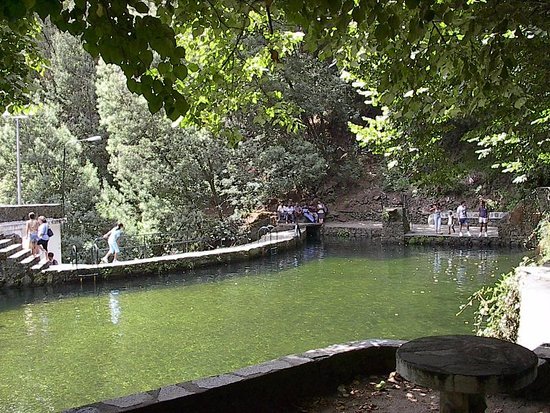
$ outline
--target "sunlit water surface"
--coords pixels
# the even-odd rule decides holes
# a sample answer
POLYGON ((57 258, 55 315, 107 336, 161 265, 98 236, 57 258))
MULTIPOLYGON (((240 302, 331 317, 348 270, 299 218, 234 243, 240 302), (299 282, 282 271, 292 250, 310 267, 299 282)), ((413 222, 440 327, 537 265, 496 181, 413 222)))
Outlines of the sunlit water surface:
POLYGON ((372 338, 408 339, 425 335, 472 332, 472 310, 456 317, 459 307, 473 291, 485 284, 495 282, 500 275, 518 264, 524 254, 518 251, 438 250, 427 248, 383 248, 377 244, 351 243, 310 244, 303 250, 277 254, 258 261, 130 282, 94 285, 89 281, 79 286, 0 293, 0 412, 49 412, 155 388, 164 385, 221 373, 282 356, 342 342, 372 338))

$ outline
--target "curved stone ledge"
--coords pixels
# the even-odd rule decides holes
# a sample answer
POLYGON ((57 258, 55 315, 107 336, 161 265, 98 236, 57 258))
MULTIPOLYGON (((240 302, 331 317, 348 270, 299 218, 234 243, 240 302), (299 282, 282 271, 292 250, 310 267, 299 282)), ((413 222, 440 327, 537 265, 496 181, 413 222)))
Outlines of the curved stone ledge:
POLYGON ((87 265, 83 264, 77 266, 66 264, 51 267, 33 275, 32 285, 57 284, 75 282, 87 277, 96 277, 100 279, 130 278, 148 275, 158 275, 233 262, 245 261, 270 254, 273 249, 284 250, 295 248, 303 243, 304 236, 295 237, 290 233, 273 240, 262 242, 256 242, 239 246, 206 251, 170 255, 136 260, 122 261, 113 264, 87 265))
POLYGON ((296 355, 290 355, 256 365, 245 367, 234 372, 166 386, 158 389, 83 406, 65 411, 71 413, 166 412, 260 412, 281 411, 281 407, 288 405, 298 399, 311 396, 325 394, 337 388, 340 384, 352 381, 355 376, 386 373, 395 369, 395 352, 404 341, 392 340, 373 339, 330 346, 296 355))
MULTIPOLYGON (((314 396, 322 396, 334 391, 341 384, 351 382, 355 377, 389 373, 396 368, 396 350, 406 341, 396 340, 371 339, 330 346, 295 355, 290 355, 255 365, 242 368, 233 372, 165 386, 157 389, 82 406, 65 410, 66 413, 117 413, 121 412, 162 413, 190 412, 195 413, 217 412, 232 413, 281 412, 298 400, 314 396)), ((534 350, 539 359, 538 376, 535 382, 514 394, 514 396, 537 400, 548 400, 550 396, 550 370, 548 362, 550 356, 549 345, 545 344, 534 350)))

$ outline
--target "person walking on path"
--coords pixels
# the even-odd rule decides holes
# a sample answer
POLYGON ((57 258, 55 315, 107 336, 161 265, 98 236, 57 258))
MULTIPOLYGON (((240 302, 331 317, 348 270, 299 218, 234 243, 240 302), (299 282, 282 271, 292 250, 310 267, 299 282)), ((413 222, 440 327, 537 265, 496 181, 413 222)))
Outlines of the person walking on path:
POLYGON ((460 205, 458 206, 457 211, 457 215, 459 222, 459 236, 463 236, 463 229, 464 225, 466 227, 467 235, 471 237, 471 234, 469 230, 469 225, 467 219, 467 209, 465 201, 462 201, 460 205))
POLYGON ((435 229, 436 234, 441 234, 441 220, 442 222, 441 214, 442 212, 440 203, 437 203, 432 206, 431 211, 433 213, 435 229))
POLYGON ((25 236, 28 241, 28 247, 31 251, 31 252, 35 257, 39 252, 37 243, 39 239, 38 234, 38 230, 40 223, 37 219, 34 212, 30 212, 28 216, 30 218, 26 221, 25 230, 25 236))
POLYGON ((485 229, 484 236, 488 237, 487 229, 488 225, 488 209, 485 201, 483 199, 480 204, 479 211, 479 222, 480 226, 479 231, 479 237, 482 237, 483 231, 483 229, 485 229))
POLYGON ((104 233, 103 238, 107 240, 109 246, 109 250, 105 256, 101 259, 100 263, 108 263, 109 256, 113 255, 113 263, 118 262, 118 255, 120 251, 118 244, 118 241, 123 231, 123 223, 119 223, 105 234, 104 233))

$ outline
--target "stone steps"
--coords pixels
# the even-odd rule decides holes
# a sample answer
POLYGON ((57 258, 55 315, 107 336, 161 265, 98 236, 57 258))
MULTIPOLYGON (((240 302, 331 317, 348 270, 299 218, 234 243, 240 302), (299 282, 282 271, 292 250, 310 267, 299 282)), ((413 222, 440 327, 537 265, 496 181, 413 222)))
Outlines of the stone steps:
MULTIPOLYGON (((21 261, 20 260, 20 264, 28 268, 30 267, 30 268, 34 269, 34 266, 40 262, 40 257, 39 257, 31 254, 21 261)), ((38 269, 41 270, 42 268, 38 269)))
POLYGON ((12 244, 0 249, 0 259, 5 260, 10 256, 22 250, 22 245, 20 244, 12 244))
POLYGON ((31 255, 31 250, 27 249, 22 249, 7 257, 7 260, 10 261, 20 262, 31 255))
POLYGON ((1 249, 13 244, 14 242, 14 240, 10 238, 3 238, 5 239, 0 239, 0 249, 1 249))
POLYGON ((35 257, 30 249, 23 247, 18 238, 10 237, 3 238, 0 234, 0 288, 18 286, 28 285, 32 284, 35 277, 44 270, 50 267, 50 263, 46 258, 42 259, 38 256, 35 257))
POLYGON ((46 269, 50 267, 50 264, 48 260, 46 259, 42 259, 41 261, 39 257, 32 257, 35 258, 35 261, 32 266, 31 269, 38 272, 46 269))

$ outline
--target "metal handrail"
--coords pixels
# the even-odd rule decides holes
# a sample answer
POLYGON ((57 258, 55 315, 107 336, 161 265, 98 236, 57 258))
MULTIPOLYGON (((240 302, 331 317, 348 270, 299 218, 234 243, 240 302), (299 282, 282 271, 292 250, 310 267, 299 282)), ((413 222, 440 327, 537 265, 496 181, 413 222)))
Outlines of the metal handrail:
POLYGON ((76 245, 72 245, 71 250, 71 263, 75 265, 76 266, 78 266, 78 248, 76 245))
MULTIPOLYGON (((122 237, 119 244, 121 255, 124 259, 143 258, 173 254, 215 249, 215 246, 206 238, 200 238, 183 240, 179 240, 174 237, 166 237, 164 241, 160 241, 160 234, 156 234, 159 240, 151 239, 147 236, 126 236, 122 237)), ((71 262, 86 262, 94 264, 98 263, 101 256, 107 253, 109 247, 103 237, 95 238, 90 247, 81 251, 75 246, 72 247, 71 256, 71 262)))
POLYGON ((260 242, 262 236, 265 235, 269 234, 270 235, 269 240, 270 242, 272 239, 272 232, 274 228, 274 226, 272 225, 266 225, 268 226, 263 226, 259 228, 257 234, 258 242, 260 242), (263 231, 263 235, 262 233, 263 231))
MULTIPOLYGON (((172 233, 146 233, 137 235, 125 235, 121 237, 119 245, 122 259, 127 260, 137 258, 144 258, 197 251, 211 250, 226 244, 228 240, 224 238, 217 239, 207 237, 186 239, 172 233)), ((93 240, 90 247, 84 248, 80 251, 77 248, 71 252, 71 261, 95 264, 99 263, 99 258, 108 251, 108 245, 106 241, 103 237, 98 237, 93 240)), ((272 230, 274 226, 269 226, 272 230)))
POLYGON ((91 248, 91 259, 92 263, 97 265, 99 262, 99 247, 97 244, 97 239, 95 239, 93 244, 91 248))

